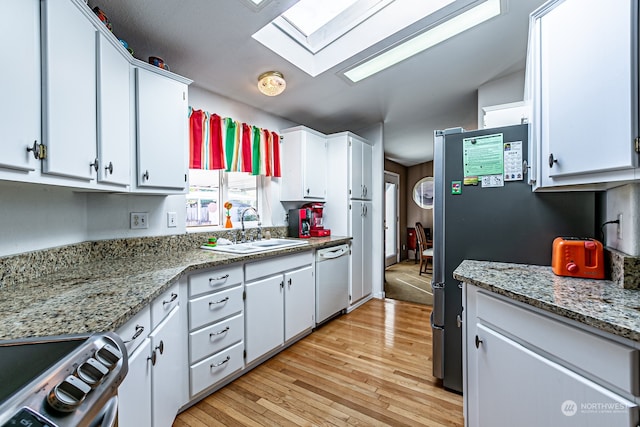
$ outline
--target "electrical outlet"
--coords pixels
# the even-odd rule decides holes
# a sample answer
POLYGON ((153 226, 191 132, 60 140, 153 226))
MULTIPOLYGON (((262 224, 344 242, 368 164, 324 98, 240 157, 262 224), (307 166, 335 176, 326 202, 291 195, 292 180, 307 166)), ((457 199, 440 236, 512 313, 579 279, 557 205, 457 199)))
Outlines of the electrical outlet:
POLYGON ((175 212, 168 212, 167 215, 167 227, 172 228, 178 227, 177 226, 177 213, 175 212))
POLYGON ((621 213, 619 213, 617 217, 618 222, 617 227, 617 238, 618 240, 622 240, 623 232, 623 214, 621 213))
POLYGON ((141 212, 130 212, 130 229, 148 229, 148 213, 144 212, 140 213, 141 212))

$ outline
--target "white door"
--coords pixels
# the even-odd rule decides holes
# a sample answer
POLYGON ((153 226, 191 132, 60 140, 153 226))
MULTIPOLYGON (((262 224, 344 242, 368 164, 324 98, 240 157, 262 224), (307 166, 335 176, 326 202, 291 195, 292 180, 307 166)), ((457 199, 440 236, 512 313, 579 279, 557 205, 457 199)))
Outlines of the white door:
POLYGON ((361 225, 362 223, 362 235, 361 239, 362 243, 362 256, 361 260, 362 276, 362 297, 369 296, 372 292, 373 286, 373 272, 374 266, 372 233, 373 235, 373 204, 370 202, 363 202, 363 211, 361 225))
POLYGON ((89 181, 96 178, 96 172, 90 165, 94 163, 97 155, 96 142, 96 29, 72 1, 46 1, 42 3, 43 13, 43 120, 43 136, 47 151, 42 172, 89 181))
POLYGON ((154 427, 168 427, 172 425, 179 408, 185 403, 181 401, 181 392, 183 388, 183 383, 186 379, 185 374, 186 360, 181 356, 186 349, 181 348, 182 337, 185 332, 180 329, 181 323, 179 317, 180 307, 176 307, 150 335, 152 347, 152 351, 156 351, 156 363, 152 369, 152 421, 154 427))
POLYGON ((399 204, 399 175, 394 173, 384 172, 385 182, 385 214, 384 225, 385 268, 399 261, 399 214, 398 210, 399 204))
POLYGON ((301 269, 289 272, 284 275, 285 285, 285 299, 284 303, 285 319, 285 342, 304 331, 311 328, 315 325, 314 319, 315 299, 315 285, 312 267, 308 266, 301 269))
POLYGON ((0 48, 0 55, 7 66, 3 67, 0 83, 0 92, 2 96, 0 103, 0 129, 2 129, 2 150, 0 150, 0 166, 29 172, 40 168, 39 162, 32 154, 26 151, 26 147, 33 147, 34 142, 41 143, 40 70, 40 33, 39 26, 40 2, 33 0, 11 0, 0 2, 0 38, 5 41, 0 48))
POLYGON ((363 167, 366 166, 362 164, 363 150, 363 143, 359 140, 353 138, 349 135, 348 139, 349 145, 350 170, 349 179, 349 190, 350 192, 349 197, 353 199, 362 199, 364 194, 363 183, 362 179, 363 175, 363 167))
POLYGON ((143 69, 137 68, 136 72, 138 149, 137 153, 138 159, 137 182, 140 187, 169 188, 183 190, 186 185, 188 140, 188 111, 187 88, 185 84, 143 69))
POLYGON ((131 134, 130 119, 130 62, 99 32, 98 37, 98 154, 99 161, 98 174, 99 181, 125 186, 129 185, 130 179, 131 134))
POLYGON ((118 425, 121 426, 151 427, 151 389, 152 361, 150 360, 151 350, 151 343, 149 339, 145 337, 144 341, 129 358, 128 362, 129 366, 128 372, 124 380, 118 389, 118 425))
POLYGON ((637 405, 596 384, 572 371, 549 360, 485 326, 478 323, 476 332, 479 340, 477 346, 466 351, 478 351, 478 383, 481 387, 478 391, 478 414, 469 414, 468 426, 511 426, 516 425, 524 427, 553 426, 588 426, 592 427, 611 426, 637 426, 637 405), (592 410, 601 404, 606 408, 615 408, 615 410, 592 410))
POLYGON ((326 196, 327 162, 327 147, 326 139, 310 132, 305 132, 302 139, 304 145, 303 158, 305 165, 303 173, 303 177, 304 181, 303 185, 304 197, 315 198, 320 198, 324 199, 326 196))
POLYGON ((284 341, 284 275, 278 275, 246 284, 245 317, 245 338, 246 360, 247 364, 270 351, 282 345, 284 341))
POLYGON ((350 266, 350 304, 355 303, 363 297, 363 269, 362 265, 363 259, 363 234, 362 225, 364 209, 364 203, 359 201, 352 201, 350 205, 350 227, 352 239, 351 243, 350 266))
POLYGON ((372 146, 366 143, 362 143, 362 156, 361 163, 362 177, 363 199, 368 200, 372 200, 373 191, 372 190, 373 185, 372 162, 372 158, 373 152, 372 146))

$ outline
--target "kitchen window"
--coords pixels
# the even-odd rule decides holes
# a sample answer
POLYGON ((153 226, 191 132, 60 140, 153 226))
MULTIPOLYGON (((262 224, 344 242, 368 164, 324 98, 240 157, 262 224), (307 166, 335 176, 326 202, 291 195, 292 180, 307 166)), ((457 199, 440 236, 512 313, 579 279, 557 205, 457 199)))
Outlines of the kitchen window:
MULTIPOLYGON (((231 202, 233 206, 230 212, 232 222, 235 228, 240 226, 242 212, 251 206, 258 211, 258 190, 261 186, 261 178, 246 173, 236 172, 226 172, 218 170, 211 170, 189 169, 189 192, 186 198, 186 227, 220 227, 224 226, 226 211, 223 206, 226 201, 231 202)), ((257 226, 258 219, 253 211, 249 211, 245 216, 245 226, 257 226)))

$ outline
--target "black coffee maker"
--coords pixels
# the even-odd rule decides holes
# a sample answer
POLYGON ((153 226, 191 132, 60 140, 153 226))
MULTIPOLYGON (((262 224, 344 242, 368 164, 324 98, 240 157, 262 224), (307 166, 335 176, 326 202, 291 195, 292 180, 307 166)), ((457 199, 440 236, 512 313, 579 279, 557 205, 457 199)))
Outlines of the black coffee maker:
POLYGON ((300 208, 296 209, 290 209, 288 212, 288 237, 307 238, 311 237, 310 233, 311 227, 311 209, 307 208, 300 208))

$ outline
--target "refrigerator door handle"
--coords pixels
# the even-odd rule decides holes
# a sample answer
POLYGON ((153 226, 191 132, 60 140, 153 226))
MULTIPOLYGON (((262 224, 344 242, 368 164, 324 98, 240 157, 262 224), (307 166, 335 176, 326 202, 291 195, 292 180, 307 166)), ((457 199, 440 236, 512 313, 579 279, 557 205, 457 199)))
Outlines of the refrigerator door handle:
POLYGON ((432 339, 432 351, 433 355, 432 366, 432 372, 433 376, 440 379, 444 379, 444 328, 434 325, 433 312, 431 315, 432 339))
POLYGON ((444 284, 440 283, 435 283, 432 285, 433 293, 433 304, 432 315, 436 325, 440 326, 444 325, 445 319, 445 289, 444 284))

